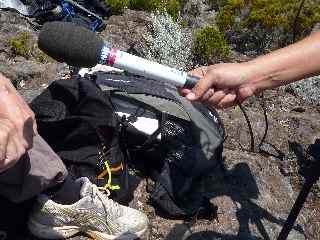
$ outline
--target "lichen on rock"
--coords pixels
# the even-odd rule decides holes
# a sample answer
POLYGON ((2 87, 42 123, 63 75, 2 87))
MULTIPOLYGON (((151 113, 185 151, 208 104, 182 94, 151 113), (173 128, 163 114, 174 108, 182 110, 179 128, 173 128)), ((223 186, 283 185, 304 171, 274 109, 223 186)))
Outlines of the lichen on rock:
POLYGON ((28 58, 31 56, 31 50, 28 45, 29 45, 30 36, 28 32, 25 31, 20 33, 16 36, 11 38, 10 41, 10 45, 12 50, 15 55, 18 55, 23 57, 28 58))

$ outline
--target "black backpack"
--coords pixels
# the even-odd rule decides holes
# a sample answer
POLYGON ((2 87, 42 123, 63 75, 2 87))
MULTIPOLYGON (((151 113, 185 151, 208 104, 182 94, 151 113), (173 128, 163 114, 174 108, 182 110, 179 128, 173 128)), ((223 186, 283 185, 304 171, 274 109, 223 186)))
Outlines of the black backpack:
POLYGON ((62 159, 72 177, 77 178, 83 176, 88 177, 91 181, 101 187, 108 186, 112 193, 111 197, 120 202, 127 197, 128 187, 127 177, 128 171, 124 152, 120 146, 119 137, 120 126, 109 99, 94 82, 88 80, 83 78, 74 77, 69 80, 59 80, 54 82, 42 93, 32 101, 31 107, 35 114, 39 133, 62 159))
POLYGON ((140 77, 117 75, 102 72, 82 77, 74 77, 70 80, 62 80, 54 82, 39 96, 30 104, 36 115, 39 132, 42 136, 65 162, 71 174, 75 177, 86 176, 100 187, 107 184, 112 193, 112 198, 120 202, 124 203, 132 197, 129 186, 130 181, 128 170, 129 166, 137 170, 153 180, 154 184, 150 191, 150 203, 154 206, 158 213, 171 218, 183 218, 193 216, 204 207, 206 212, 213 212, 214 208, 209 204, 209 200, 205 198, 202 191, 204 178, 219 164, 222 156, 224 133, 223 127, 217 112, 209 110, 199 103, 191 103, 178 95, 177 90, 169 85, 140 77), (142 117, 149 122, 139 129, 135 124, 140 122, 142 117), (144 131, 149 126, 150 121, 157 124, 150 131, 144 131))
POLYGON ((161 82, 134 76, 113 75, 100 72, 90 77, 108 93, 115 112, 127 113, 120 118, 121 125, 125 126, 124 130, 121 135, 121 144, 128 152, 129 162, 135 169, 139 169, 147 176, 154 180, 154 185, 150 193, 150 202, 158 212, 166 217, 175 218, 182 218, 194 216, 202 208, 210 216, 214 216, 216 208, 212 206, 203 194, 203 186, 204 180, 222 160, 224 133, 223 125, 217 112, 209 109, 199 103, 191 103, 179 95, 176 88, 161 82), (159 124, 151 133, 143 129, 147 127, 142 124, 142 130, 134 126, 139 118, 148 118, 147 124, 153 119, 159 124))

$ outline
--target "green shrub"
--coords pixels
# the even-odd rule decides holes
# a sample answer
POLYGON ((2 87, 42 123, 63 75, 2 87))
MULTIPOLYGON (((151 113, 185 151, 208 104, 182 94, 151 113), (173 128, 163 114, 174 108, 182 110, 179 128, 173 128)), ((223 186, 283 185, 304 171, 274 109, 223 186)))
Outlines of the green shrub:
POLYGON ((232 26, 234 22, 236 15, 236 11, 239 10, 244 6, 244 0, 228 0, 224 5, 220 11, 216 19, 217 25, 220 31, 224 31, 229 30, 232 26))
POLYGON ((128 8, 136 10, 153 11, 168 12, 175 20, 177 19, 182 6, 182 0, 106 0, 108 4, 112 6, 114 14, 118 14, 123 12, 124 8, 128 7, 128 8))
POLYGON ((195 56, 199 56, 202 60, 207 62, 208 60, 209 62, 212 57, 226 57, 228 56, 230 52, 230 48, 227 43, 224 34, 217 29, 213 27, 206 27, 201 30, 197 32, 192 51, 195 56))
POLYGON ((285 17, 283 13, 284 8, 283 10, 284 5, 278 0, 253 0, 252 5, 250 13, 246 19, 245 20, 245 25, 249 26, 253 26, 257 24, 260 24, 266 27, 272 28, 277 27, 283 26, 286 21, 285 17))
POLYGON ((45 63, 49 62, 49 56, 47 55, 43 52, 39 50, 40 51, 36 53, 34 57, 35 57, 36 61, 39 63, 45 63))
POLYGON ((180 21, 180 27, 183 28, 187 28, 188 26, 188 21, 183 19, 180 21))
POLYGON ((112 14, 121 14, 125 8, 129 7, 130 1, 131 0, 106 0, 106 1, 112 8, 112 14))
MULTIPOLYGON (((298 19, 296 29, 298 33, 302 33, 304 35, 311 31, 315 24, 320 22, 320 6, 319 2, 314 1, 314 3, 307 1, 307 2, 303 7, 298 19)), ((293 25, 295 20, 299 5, 298 3, 292 3, 287 5, 284 9, 284 11, 288 12, 287 21, 285 25, 284 23, 284 27, 286 31, 292 31, 293 25)))
POLYGON ((243 7, 245 3, 244 4, 244 0, 229 0, 225 2, 223 7, 219 13, 216 20, 217 24, 218 27, 220 31, 225 31, 231 28, 235 20, 236 15, 236 11, 243 7))
POLYGON ((148 1, 142 0, 128 0, 130 1, 130 5, 129 3, 131 9, 140 10, 151 11, 157 9, 161 7, 160 4, 163 2, 159 1, 156 1, 152 0, 148 1))
POLYGON ((16 36, 11 38, 10 43, 11 48, 15 55, 24 56, 22 57, 29 58, 31 55, 31 51, 28 47, 28 43, 30 36, 28 32, 22 32, 16 36))
POLYGON ((302 0, 207 0, 212 6, 219 9, 219 13, 216 17, 216 23, 220 31, 225 33, 228 42, 236 46, 237 50, 245 52, 258 50, 262 53, 282 47, 292 42, 294 35, 296 40, 300 39, 309 34, 316 23, 320 22, 320 7, 319 0, 310 0, 306 1, 296 22, 296 17, 302 0), (234 20, 239 18, 239 22, 234 20))
POLYGON ((174 20, 177 20, 179 16, 180 11, 182 7, 182 5, 181 1, 177 0, 169 0, 166 5, 165 7, 167 12, 172 16, 174 20))
MULTIPOLYGON (((232 26, 236 16, 241 18, 243 27, 252 27, 258 25, 269 28, 274 28, 281 27, 288 31, 292 30, 292 26, 294 23, 296 15, 300 6, 301 0, 207 0, 211 4, 215 4, 220 8, 219 13, 216 19, 218 27, 222 31, 229 30, 232 26), (244 8, 248 8, 248 14, 242 16, 239 10, 244 8)), ((310 30, 316 23, 320 21, 320 5, 318 0, 307 0, 305 3, 300 14, 297 24, 299 29, 304 32, 310 30)))
POLYGON ((149 1, 143 0, 130 0, 130 5, 129 3, 131 9, 141 10, 150 11, 158 11, 163 12, 165 11, 169 13, 175 20, 177 19, 182 6, 182 1, 180 0, 147 0, 149 1))
MULTIPOLYGON (((250 11, 250 13, 244 20, 245 25, 250 26, 254 25, 259 24, 268 28, 273 28, 282 27, 286 31, 292 31, 293 26, 301 1, 302 0, 252 0, 250 11)), ((297 22, 297 26, 298 30, 303 32, 310 31, 315 24, 320 21, 320 7, 318 2, 310 0, 306 1, 301 11, 297 22)))

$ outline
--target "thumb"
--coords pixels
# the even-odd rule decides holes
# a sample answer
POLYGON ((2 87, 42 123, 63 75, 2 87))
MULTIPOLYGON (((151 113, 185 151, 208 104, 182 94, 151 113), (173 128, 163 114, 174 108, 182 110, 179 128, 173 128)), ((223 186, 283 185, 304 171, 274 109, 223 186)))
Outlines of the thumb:
POLYGON ((198 83, 191 89, 191 92, 186 95, 186 98, 191 101, 199 100, 209 89, 213 87, 215 80, 215 78, 213 74, 209 74, 211 73, 209 71, 204 77, 200 79, 198 83))

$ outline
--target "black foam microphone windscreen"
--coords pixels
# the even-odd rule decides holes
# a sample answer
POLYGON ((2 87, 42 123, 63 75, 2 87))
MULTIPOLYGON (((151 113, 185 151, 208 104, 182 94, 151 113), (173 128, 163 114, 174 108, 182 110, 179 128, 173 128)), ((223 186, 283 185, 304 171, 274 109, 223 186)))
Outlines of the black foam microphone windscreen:
POLYGON ((89 30, 83 27, 76 25, 72 23, 62 22, 49 22, 44 24, 39 35, 38 41, 38 45, 40 49, 56 60, 60 62, 65 62, 71 66, 84 67, 90 67, 95 66, 99 62, 100 58, 101 50, 104 44, 103 40, 96 34, 89 30))
POLYGON ((40 49, 59 62, 66 62, 69 66, 86 67, 92 67, 99 63, 127 71, 133 74, 160 81, 165 81, 177 87, 192 88, 198 82, 199 78, 194 76, 190 76, 185 72, 136 56, 130 54, 114 48, 108 47, 100 37, 95 33, 83 27, 78 26, 72 23, 62 22, 49 22, 44 25, 39 35, 38 45, 40 49))

